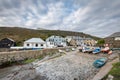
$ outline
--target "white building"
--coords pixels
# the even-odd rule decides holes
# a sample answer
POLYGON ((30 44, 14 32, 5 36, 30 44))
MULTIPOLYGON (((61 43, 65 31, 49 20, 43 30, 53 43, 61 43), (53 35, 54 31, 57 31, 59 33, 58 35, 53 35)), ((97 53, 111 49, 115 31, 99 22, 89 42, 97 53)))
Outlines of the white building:
POLYGON ((47 47, 51 48, 56 47, 63 47, 67 46, 66 41, 66 39, 60 36, 50 36, 52 37, 48 37, 46 40, 46 43, 47 47))
POLYGON ((115 37, 115 40, 120 40, 120 39, 119 35, 118 37, 115 37))
POLYGON ((85 45, 84 44, 84 42, 82 37, 78 36, 66 36, 66 40, 71 40, 72 39, 76 41, 77 46, 85 45))
POLYGON ((24 48, 38 48, 39 49, 46 48, 46 44, 45 41, 44 41, 40 38, 32 38, 30 39, 25 41, 24 44, 24 48))
POLYGON ((83 38, 84 44, 84 45, 89 46, 95 46, 97 42, 97 41, 91 38, 83 38))

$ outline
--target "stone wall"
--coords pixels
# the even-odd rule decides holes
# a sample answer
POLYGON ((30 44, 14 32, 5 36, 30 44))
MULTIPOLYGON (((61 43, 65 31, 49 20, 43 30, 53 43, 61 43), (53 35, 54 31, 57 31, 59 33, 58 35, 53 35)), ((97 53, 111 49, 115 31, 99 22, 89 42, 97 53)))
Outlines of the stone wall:
POLYGON ((7 52, 11 50, 8 48, 0 48, 0 52, 7 52))
POLYGON ((36 50, 29 50, 19 51, 5 52, 0 52, 0 65, 6 62, 9 62, 10 60, 10 62, 24 60, 25 59, 36 58, 40 56, 45 56, 51 54, 49 53, 53 53, 53 54, 58 52, 59 49, 66 49, 64 48, 53 48, 55 49, 50 49, 36 50))

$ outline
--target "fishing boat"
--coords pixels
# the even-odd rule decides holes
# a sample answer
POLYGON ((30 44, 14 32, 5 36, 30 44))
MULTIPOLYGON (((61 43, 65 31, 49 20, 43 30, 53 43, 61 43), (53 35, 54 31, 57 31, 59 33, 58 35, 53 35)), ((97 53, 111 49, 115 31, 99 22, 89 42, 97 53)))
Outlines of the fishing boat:
POLYGON ((82 49, 82 52, 85 53, 92 53, 92 49, 88 47, 86 47, 82 49))
POLYGON ((93 64, 94 67, 99 68, 103 66, 104 66, 107 61, 107 58, 100 58, 96 60, 95 60, 93 64))
POLYGON ((101 49, 99 48, 95 48, 92 53, 95 54, 102 52, 101 51, 101 49))

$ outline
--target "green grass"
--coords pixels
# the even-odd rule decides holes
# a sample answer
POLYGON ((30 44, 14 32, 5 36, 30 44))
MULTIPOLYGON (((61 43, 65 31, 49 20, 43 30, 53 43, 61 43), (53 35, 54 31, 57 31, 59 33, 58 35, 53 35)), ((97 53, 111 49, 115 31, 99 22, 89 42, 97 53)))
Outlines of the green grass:
POLYGON ((40 57, 36 58, 40 60, 44 58, 44 56, 39 56, 40 57))
POLYGON ((120 80, 120 62, 113 64, 113 68, 111 69, 107 76, 106 76, 101 80, 107 80, 105 79, 109 76, 108 75, 110 75, 114 76, 113 80, 120 80))
POLYGON ((114 80, 120 80, 120 62, 113 64, 113 67, 112 70, 108 73, 114 76, 114 80))
POLYGON ((26 64, 30 63, 36 60, 37 59, 26 59, 28 60, 24 60, 23 63, 26 64))

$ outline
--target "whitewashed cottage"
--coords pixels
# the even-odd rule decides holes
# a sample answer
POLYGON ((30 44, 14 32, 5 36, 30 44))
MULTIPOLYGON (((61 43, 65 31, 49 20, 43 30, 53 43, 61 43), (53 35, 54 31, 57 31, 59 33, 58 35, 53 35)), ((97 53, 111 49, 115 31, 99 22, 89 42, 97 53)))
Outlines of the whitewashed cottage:
POLYGON ((46 44, 48 48, 60 47, 64 47, 67 46, 66 41, 66 39, 60 36, 53 36, 55 35, 48 37, 46 40, 46 44))
POLYGON ((26 48, 39 49, 46 48, 46 44, 45 41, 40 38, 32 38, 30 39, 25 41, 24 44, 24 48, 26 48))

